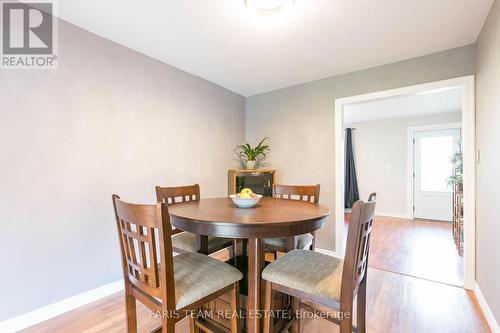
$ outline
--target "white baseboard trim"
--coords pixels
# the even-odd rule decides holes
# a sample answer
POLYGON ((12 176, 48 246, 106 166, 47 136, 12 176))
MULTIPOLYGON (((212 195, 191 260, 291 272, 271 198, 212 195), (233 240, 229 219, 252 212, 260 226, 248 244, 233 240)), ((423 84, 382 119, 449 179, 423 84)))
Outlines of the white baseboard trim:
POLYGON ((413 217, 407 214, 391 213, 380 212, 376 212, 376 216, 386 217, 390 217, 406 219, 413 219, 413 217))
POLYGON ((52 318, 108 296, 123 290, 124 284, 123 279, 115 282, 99 287, 77 295, 49 305, 37 309, 32 311, 6 320, 0 323, 0 332, 5 333, 12 333, 34 325, 52 318))
POLYGON ((475 294, 481 309, 489 325, 492 332, 493 333, 500 333, 500 327, 497 321, 487 303, 485 298, 480 289, 476 281, 474 291, 475 294))
POLYGON ((335 251, 328 250, 319 248, 316 248, 315 251, 321 253, 335 257, 339 258, 338 257, 335 251))

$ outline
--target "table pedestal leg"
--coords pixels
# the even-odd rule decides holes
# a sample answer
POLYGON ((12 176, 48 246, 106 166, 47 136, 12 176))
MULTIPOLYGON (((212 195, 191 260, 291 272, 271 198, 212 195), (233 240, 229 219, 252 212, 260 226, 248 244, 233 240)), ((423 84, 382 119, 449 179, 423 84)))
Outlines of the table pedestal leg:
POLYGON ((208 255, 208 237, 209 236, 196 234, 195 237, 195 251, 203 254, 208 255))
POLYGON ((292 236, 286 238, 286 252, 293 251, 291 250, 297 249, 298 243, 298 236, 292 236))
POLYGON ((265 254, 263 240, 255 238, 250 238, 248 241, 248 287, 247 310, 247 325, 249 333, 258 333, 262 331, 260 313, 263 297, 264 288, 261 287, 261 273, 265 264, 265 254))

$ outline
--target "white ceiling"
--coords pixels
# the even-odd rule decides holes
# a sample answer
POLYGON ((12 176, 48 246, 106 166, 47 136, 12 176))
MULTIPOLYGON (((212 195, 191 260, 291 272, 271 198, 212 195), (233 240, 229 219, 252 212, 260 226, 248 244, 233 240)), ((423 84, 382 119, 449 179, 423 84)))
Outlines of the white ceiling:
POLYGON ((58 16, 76 25, 135 50, 204 78, 246 96, 343 73, 441 51, 475 42, 493 1, 487 0, 296 0, 292 10, 283 15, 271 16, 259 16, 246 9, 243 0, 62 0, 58 2, 58 16))
POLYGON ((350 124, 365 121, 390 118, 399 118, 451 112, 460 112, 462 108, 462 91, 461 87, 442 91, 431 91, 421 94, 406 95, 392 98, 384 99, 368 102, 346 105, 344 109, 344 124, 350 124))

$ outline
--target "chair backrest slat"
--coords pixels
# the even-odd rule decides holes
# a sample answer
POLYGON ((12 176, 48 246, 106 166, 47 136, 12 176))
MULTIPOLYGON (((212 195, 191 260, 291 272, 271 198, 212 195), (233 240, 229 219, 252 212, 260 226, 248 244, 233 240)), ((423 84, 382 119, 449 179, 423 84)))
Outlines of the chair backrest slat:
POLYGON ((315 203, 319 203, 320 185, 282 185, 275 184, 273 187, 273 197, 278 198, 294 200, 298 200, 311 202, 315 203))
POLYGON ((193 184, 195 185, 172 187, 164 187, 156 186, 156 191, 157 201, 166 203, 167 205, 171 205, 176 203, 190 201, 195 201, 200 200, 200 188, 198 184, 193 184))
POLYGON ((133 286, 151 297, 161 298, 162 302, 166 302, 167 289, 171 291, 173 299, 175 299, 173 286, 174 282, 173 271, 173 262, 171 238, 171 227, 166 204, 162 203, 155 205, 144 205, 132 204, 122 201, 117 195, 113 195, 113 201, 120 244, 124 276, 133 286))
POLYGON ((351 217, 349 222, 347 243, 343 271, 341 296, 342 300, 349 301, 357 291, 360 284, 364 281, 368 267, 369 250, 371 233, 373 225, 376 201, 376 194, 372 193, 369 198, 369 202, 358 201, 353 205, 351 217))
MULTIPOLYGON (((157 186, 155 187, 157 202, 161 202, 166 204, 168 206, 178 203, 189 201, 200 201, 200 187, 198 183, 193 185, 172 187, 163 187, 157 186)), ((172 227, 173 233, 174 235, 183 231, 172 227)))

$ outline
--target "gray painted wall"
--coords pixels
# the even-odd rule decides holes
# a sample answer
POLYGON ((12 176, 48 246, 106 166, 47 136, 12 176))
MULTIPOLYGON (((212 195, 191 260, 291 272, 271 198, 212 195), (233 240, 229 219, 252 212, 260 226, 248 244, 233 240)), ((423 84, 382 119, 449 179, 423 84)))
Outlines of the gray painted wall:
POLYGON ((493 6, 477 43, 477 85, 476 90, 477 146, 481 153, 481 160, 477 167, 477 195, 476 216, 477 222, 476 233, 476 279, 487 302, 496 318, 500 324, 500 260, 498 256, 498 237, 500 233, 500 220, 497 209, 500 196, 498 189, 500 182, 500 161, 499 154, 500 133, 499 129, 500 119, 500 4, 497 0, 493 6))
MULTIPOLYGON (((226 169, 234 165, 232 152, 234 145, 247 139, 253 142, 269 134, 273 150, 269 162, 279 170, 278 181, 285 183, 322 183, 322 203, 332 208, 334 184, 333 105, 336 98, 472 74, 475 70, 475 46, 468 46, 419 58, 329 78, 251 97, 247 99, 211 83, 135 52, 66 23, 60 21, 59 69, 48 71, 0 71, 0 164, 2 168, 0 175, 2 238, 0 245, 0 266, 9 272, 0 276, 0 321, 5 319, 120 279, 119 254, 110 196, 115 191, 130 201, 153 202, 155 184, 183 184, 200 182, 203 197, 226 195, 226 169)), ((334 246, 333 224, 331 220, 319 235, 319 247, 332 250, 334 246)))
MULTIPOLYGON (((456 112, 443 113, 409 117, 381 119, 346 124, 346 127, 353 127, 357 129, 353 132, 353 144, 355 152, 355 162, 358 180, 360 197, 366 199, 372 191, 377 192, 377 202, 376 213, 381 215, 410 217, 407 210, 409 200, 407 189, 408 185, 407 168, 408 161, 407 152, 407 132, 409 127, 437 124, 461 122, 461 112, 456 112)), ((368 105, 366 111, 370 111, 368 105)))
POLYGON ((111 194, 115 192, 133 202, 155 203, 154 186, 200 183, 203 197, 227 195, 227 169, 233 166, 233 147, 245 140, 244 98, 214 84, 159 62, 64 22, 60 22, 59 70, 0 70, 0 77, 0 193, 1 230, 0 255, 0 321, 120 279, 121 275, 119 251, 112 209, 111 194))
MULTIPOLYGON (((333 77, 253 96, 246 99, 246 126, 247 140, 254 143, 262 137, 269 136, 272 152, 268 162, 278 170, 278 182, 293 184, 321 183, 321 203, 333 209, 334 205, 334 100, 338 98, 462 76, 475 73, 475 46, 471 45, 409 60, 333 77)), ((318 234, 318 248, 334 250, 334 227, 333 218, 329 218, 327 225, 318 234)))

